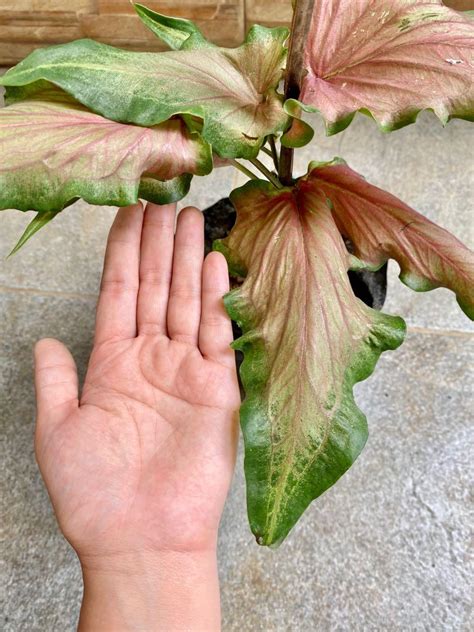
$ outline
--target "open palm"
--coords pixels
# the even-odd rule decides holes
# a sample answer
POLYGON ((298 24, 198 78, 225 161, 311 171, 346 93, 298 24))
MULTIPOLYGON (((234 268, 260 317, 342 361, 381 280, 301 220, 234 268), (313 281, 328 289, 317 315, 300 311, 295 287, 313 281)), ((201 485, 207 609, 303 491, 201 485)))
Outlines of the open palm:
POLYGON ((240 400, 233 352, 229 347, 233 334, 222 304, 222 295, 229 289, 225 259, 218 253, 209 254, 203 264, 203 220, 200 211, 189 207, 180 213, 174 237, 175 205, 160 207, 149 204, 144 212, 140 205, 120 210, 110 232, 97 315, 95 342, 83 390, 79 399, 76 368, 70 353, 60 342, 48 339, 39 342, 36 349, 36 378, 38 413, 36 444, 37 459, 64 534, 81 556, 114 555, 134 547, 173 550, 197 550, 215 546, 217 529, 234 468, 237 438, 236 415, 240 400))

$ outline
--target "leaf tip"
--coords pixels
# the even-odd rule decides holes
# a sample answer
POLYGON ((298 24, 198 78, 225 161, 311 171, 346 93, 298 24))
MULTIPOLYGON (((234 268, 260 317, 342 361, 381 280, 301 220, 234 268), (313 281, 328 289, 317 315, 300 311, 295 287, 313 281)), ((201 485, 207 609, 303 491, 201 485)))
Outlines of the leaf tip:
POLYGON ((57 213, 55 210, 50 212, 42 213, 38 213, 28 225, 24 232, 14 247, 11 251, 6 258, 7 260, 19 251, 34 234, 36 233, 54 218, 57 213))
POLYGON ((268 548, 266 549, 274 550, 278 549, 284 540, 286 538, 281 537, 273 541, 268 535, 266 536, 259 533, 254 533, 256 543, 260 546, 268 548))

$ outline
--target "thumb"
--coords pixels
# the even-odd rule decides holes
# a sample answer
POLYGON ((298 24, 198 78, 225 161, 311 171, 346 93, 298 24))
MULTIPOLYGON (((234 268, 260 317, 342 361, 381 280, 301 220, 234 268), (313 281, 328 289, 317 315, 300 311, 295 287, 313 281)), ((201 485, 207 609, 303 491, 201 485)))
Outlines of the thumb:
POLYGON ((60 341, 53 339, 42 339, 35 345, 35 380, 38 426, 45 423, 60 422, 78 408, 78 381, 77 370, 74 359, 68 349, 60 341))

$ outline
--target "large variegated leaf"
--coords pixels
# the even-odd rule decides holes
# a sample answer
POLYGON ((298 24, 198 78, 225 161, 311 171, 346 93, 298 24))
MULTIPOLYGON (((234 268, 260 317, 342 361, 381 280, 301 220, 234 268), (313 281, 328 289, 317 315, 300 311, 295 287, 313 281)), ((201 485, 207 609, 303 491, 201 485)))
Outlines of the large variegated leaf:
POLYGON ((400 279, 415 291, 424 291, 443 286, 455 291, 460 306, 470 318, 474 319, 474 254, 452 235, 409 207, 394 196, 370 184, 339 159, 332 163, 315 167, 307 178, 331 200, 335 220, 342 234, 353 242, 355 256, 372 267, 378 268, 390 258, 396 259, 401 268, 400 279))
POLYGON ((354 296, 347 275, 348 255, 325 198, 310 181, 301 180, 294 191, 287 189, 277 192, 267 183, 253 181, 233 192, 231 198, 237 210, 237 222, 229 237, 215 246, 227 256, 232 274, 247 276, 243 285, 226 296, 225 303, 230 316, 242 327, 244 335, 233 344, 245 353, 241 373, 246 395, 241 414, 246 450, 245 464, 249 518, 252 529, 260 544, 275 545, 281 542, 311 501, 333 484, 352 464, 364 445, 367 435, 366 419, 355 403, 352 392, 354 383, 369 377, 382 350, 397 348, 404 336, 403 320, 370 309, 354 296))
POLYGON ((311 109, 319 111, 326 120, 329 133, 335 133, 346 127, 358 109, 371 114, 386 132, 413 122, 421 109, 432 109, 444 124, 452 117, 474 119, 474 21, 469 17, 443 6, 439 0, 316 0, 305 55, 306 76, 303 82, 301 100, 311 109))
POLYGON ((276 89, 282 75, 286 52, 284 45, 288 32, 285 28, 269 29, 255 26, 250 31, 244 44, 234 49, 212 47, 156 53, 129 52, 89 40, 83 40, 35 51, 0 79, 0 84, 7 86, 7 102, 25 98, 24 87, 43 79, 56 84, 89 108, 112 120, 150 126, 158 124, 177 114, 187 114, 199 117, 203 122, 202 135, 222 157, 252 157, 256 155, 265 137, 284 129, 289 120, 276 89))
POLYGON ((51 213, 61 210, 72 200, 79 197, 94 204, 126 205, 137 201, 138 196, 160 203, 174 201, 184 196, 189 188, 190 174, 207 174, 212 168, 212 159, 209 145, 196 134, 189 132, 181 119, 172 119, 156 127, 148 128, 114 122, 89 111, 59 90, 51 90, 28 100, 0 109, 0 209, 11 208, 51 213))

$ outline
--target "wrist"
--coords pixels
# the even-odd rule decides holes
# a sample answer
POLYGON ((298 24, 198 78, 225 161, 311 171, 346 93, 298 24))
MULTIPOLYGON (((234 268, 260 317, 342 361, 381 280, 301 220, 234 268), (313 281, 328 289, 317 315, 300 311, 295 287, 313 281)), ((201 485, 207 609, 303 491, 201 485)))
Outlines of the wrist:
POLYGON ((97 631, 125 632, 139 630, 143 632, 181 632, 185 630, 196 632, 211 632, 220 630, 220 607, 216 552, 214 548, 206 551, 192 552, 162 551, 136 551, 120 555, 97 558, 81 557, 84 582, 84 596, 79 627, 80 632, 97 631))

